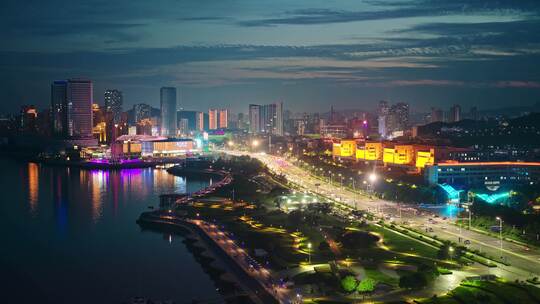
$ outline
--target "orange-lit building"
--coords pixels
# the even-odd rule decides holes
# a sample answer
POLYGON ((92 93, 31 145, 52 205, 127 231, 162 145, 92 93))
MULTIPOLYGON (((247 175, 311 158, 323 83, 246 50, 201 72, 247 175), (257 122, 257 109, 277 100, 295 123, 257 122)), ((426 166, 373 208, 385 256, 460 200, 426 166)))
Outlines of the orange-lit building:
POLYGON ((437 162, 449 160, 450 152, 465 150, 460 148, 446 147, 439 147, 409 144, 395 144, 391 142, 358 142, 354 140, 342 140, 338 143, 333 143, 333 149, 332 153, 333 157, 346 158, 354 159, 358 161, 378 161, 382 162, 386 165, 390 165, 409 166, 414 168, 422 169, 428 166, 432 166, 437 162))
POLYGON ((383 154, 383 143, 381 142, 366 142, 365 145, 365 160, 382 160, 383 154))
POLYGON ((355 157, 356 149, 357 144, 355 140, 341 140, 340 147, 340 156, 343 157, 355 157))
POLYGON ((219 112, 219 121, 218 125, 220 129, 227 129, 228 127, 228 113, 229 113, 228 109, 220 109, 219 112))
POLYGON ((209 123, 208 127, 210 130, 214 130, 218 128, 218 119, 219 121, 218 114, 218 110, 216 109, 209 109, 208 115, 209 123))

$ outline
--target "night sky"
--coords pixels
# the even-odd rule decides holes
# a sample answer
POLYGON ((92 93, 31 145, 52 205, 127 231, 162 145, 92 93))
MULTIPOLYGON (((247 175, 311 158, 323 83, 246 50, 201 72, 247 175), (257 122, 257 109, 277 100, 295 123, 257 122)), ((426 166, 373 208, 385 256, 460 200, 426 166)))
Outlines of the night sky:
POLYGON ((1 45, 0 52, 0 112, 16 112, 22 104, 34 104, 41 108, 49 105, 51 80, 85 76, 93 80, 95 101, 102 103, 105 88, 117 88, 124 92, 125 108, 142 101, 159 107, 159 87, 178 86, 181 107, 204 111, 210 106, 229 106, 233 111, 246 110, 249 103, 264 103, 282 100, 287 108, 294 111, 327 111, 332 103, 338 109, 373 109, 379 99, 409 102, 415 111, 428 110, 432 105, 448 109, 452 103, 462 104, 466 109, 474 104, 481 109, 533 104, 540 101, 540 0, 350 0, 346 1, 312 0, 287 1, 279 0, 207 0, 185 1, 161 0, 78 1, 36 0, 2 0, 0 6, 1 45))

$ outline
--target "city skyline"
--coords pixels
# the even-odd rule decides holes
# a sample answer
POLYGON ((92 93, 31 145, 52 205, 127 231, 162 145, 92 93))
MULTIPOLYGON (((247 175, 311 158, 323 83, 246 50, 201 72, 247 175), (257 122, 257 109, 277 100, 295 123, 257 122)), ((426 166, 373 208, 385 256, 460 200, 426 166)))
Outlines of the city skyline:
POLYGON ((428 112, 431 107, 447 108, 454 104, 473 105, 483 109, 503 107, 510 104, 533 105, 540 99, 540 76, 537 70, 529 68, 539 63, 538 45, 540 4, 536 1, 405 1, 374 1, 355 3, 330 3, 323 1, 281 2, 253 5, 245 1, 234 1, 232 10, 223 9, 225 4, 163 1, 158 5, 145 2, 94 3, 90 6, 79 2, 57 5, 53 2, 29 4, 17 2, 4 2, 2 39, 11 43, 2 49, 2 79, 6 89, 0 93, 0 112, 16 112, 23 104, 33 104, 40 109, 50 104, 49 83, 58 79, 85 77, 94 80, 96 102, 102 103, 103 91, 113 88, 123 91, 125 108, 141 103, 159 106, 159 88, 163 86, 178 87, 178 104, 187 109, 205 110, 211 107, 226 107, 235 112, 253 103, 265 104, 283 100, 293 112, 306 108, 324 111, 329 103, 344 109, 352 108, 369 109, 380 100, 409 103, 413 108, 428 112))

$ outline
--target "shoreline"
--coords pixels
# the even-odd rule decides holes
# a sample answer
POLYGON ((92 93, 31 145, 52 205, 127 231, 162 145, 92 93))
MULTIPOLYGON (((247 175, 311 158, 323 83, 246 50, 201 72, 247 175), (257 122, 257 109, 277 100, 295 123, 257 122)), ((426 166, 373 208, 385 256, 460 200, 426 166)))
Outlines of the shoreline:
MULTIPOLYGON (((241 299, 248 301, 249 295, 245 294, 243 289, 236 276, 228 274, 226 262, 220 259, 197 233, 191 228, 187 226, 175 225, 167 225, 152 223, 140 223, 136 220, 143 231, 147 230, 160 233, 169 233, 177 235, 182 238, 182 242, 186 248, 193 256, 195 260, 214 283, 214 285, 225 302, 229 299, 233 300, 232 303, 235 303, 234 299, 242 301, 241 299)), ((192 299, 196 301, 205 299, 192 299)))
POLYGON ((158 212, 144 212, 136 222, 140 227, 154 227, 160 230, 161 232, 164 227, 174 227, 189 230, 197 234, 201 241, 204 241, 211 253, 218 256, 229 269, 232 274, 237 278, 236 283, 247 291, 253 301, 254 296, 257 300, 255 303, 277 303, 273 295, 272 295, 256 280, 252 277, 225 251, 209 236, 205 232, 201 227, 187 221, 183 220, 180 223, 179 220, 175 220, 151 219, 158 212))

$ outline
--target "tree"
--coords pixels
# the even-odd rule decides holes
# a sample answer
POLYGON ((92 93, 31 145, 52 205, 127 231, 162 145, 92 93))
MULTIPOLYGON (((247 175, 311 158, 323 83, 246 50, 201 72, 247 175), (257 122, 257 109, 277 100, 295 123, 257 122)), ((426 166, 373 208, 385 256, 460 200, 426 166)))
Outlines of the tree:
POLYGON ((344 291, 349 292, 349 293, 354 291, 356 289, 357 285, 357 281, 354 276, 350 275, 349 275, 342 279, 341 284, 342 287, 344 291))
POLYGON ((399 283, 399 287, 407 289, 420 289, 426 286, 428 282, 426 276, 422 273, 418 272, 414 272, 416 273, 407 274, 401 277, 400 278, 399 283))
POLYGON ((322 241, 321 243, 320 241, 319 247, 318 247, 320 251, 324 251, 330 249, 330 247, 327 241, 322 241))
POLYGON ((368 277, 366 277, 359 283, 356 289, 359 293, 368 293, 373 291, 374 290, 377 283, 376 281, 368 277))
POLYGON ((375 235, 368 232, 358 231, 347 231, 340 236, 339 240, 343 245, 347 249, 355 249, 368 248, 373 246, 379 241, 379 237, 375 235))
POLYGON ((302 212, 298 210, 293 210, 295 211, 290 212, 287 217, 287 220, 290 226, 295 227, 299 226, 302 222, 303 216, 302 212))

